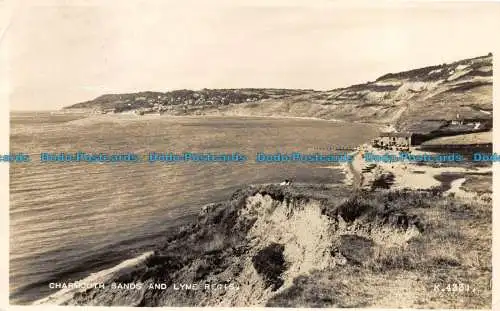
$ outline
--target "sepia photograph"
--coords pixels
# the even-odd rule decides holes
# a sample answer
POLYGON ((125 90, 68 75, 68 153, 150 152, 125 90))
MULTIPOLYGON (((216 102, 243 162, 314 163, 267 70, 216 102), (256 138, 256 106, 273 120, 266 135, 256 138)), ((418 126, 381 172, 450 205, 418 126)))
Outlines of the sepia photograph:
POLYGON ((494 309, 492 289, 493 168, 500 158, 494 147, 493 71, 500 2, 374 1, 169 1, 48 0, 15 2, 2 30, 2 47, 8 55, 9 143, 0 156, 1 165, 8 168, 8 298, 10 306, 232 307, 320 308, 494 309))

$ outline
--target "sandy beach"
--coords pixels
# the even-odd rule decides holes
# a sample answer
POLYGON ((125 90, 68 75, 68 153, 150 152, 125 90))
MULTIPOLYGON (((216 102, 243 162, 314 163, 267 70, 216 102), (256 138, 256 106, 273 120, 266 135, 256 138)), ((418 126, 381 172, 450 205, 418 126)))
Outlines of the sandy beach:
MULTIPOLYGON (((434 167, 427 165, 418 165, 413 162, 394 162, 390 163, 380 162, 368 162, 364 160, 363 153, 368 152, 382 154, 381 150, 377 149, 366 144, 358 146, 358 151, 350 154, 353 155, 353 161, 342 166, 346 176, 345 183, 357 188, 369 188, 373 183, 373 181, 383 175, 393 176, 394 181, 391 185, 391 189, 428 189, 441 186, 442 182, 435 177, 444 174, 456 174, 457 176, 461 174, 492 174, 492 167, 457 167, 459 166, 434 167)), ((449 188, 444 193, 467 197, 478 195, 477 193, 466 191, 461 187, 467 179, 462 177, 451 180, 449 188)), ((429 152, 423 152, 413 148, 409 151, 414 155, 425 154, 429 154, 429 152)), ((392 151, 388 154, 397 154, 397 151, 392 151)))

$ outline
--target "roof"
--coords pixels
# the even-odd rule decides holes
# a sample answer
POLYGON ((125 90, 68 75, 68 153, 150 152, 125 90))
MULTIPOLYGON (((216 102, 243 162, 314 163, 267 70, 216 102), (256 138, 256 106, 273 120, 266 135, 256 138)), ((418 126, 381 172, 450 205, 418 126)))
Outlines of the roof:
POLYGON ((412 135, 411 133, 407 132, 384 132, 379 134, 380 137, 411 137, 412 135))

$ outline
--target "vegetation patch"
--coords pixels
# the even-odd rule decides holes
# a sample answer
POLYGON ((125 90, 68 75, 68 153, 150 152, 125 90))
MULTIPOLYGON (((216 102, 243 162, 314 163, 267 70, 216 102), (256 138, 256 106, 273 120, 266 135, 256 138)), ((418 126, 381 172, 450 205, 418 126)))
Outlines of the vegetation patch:
POLYGON ((283 280, 280 275, 285 271, 286 267, 284 256, 284 246, 280 244, 274 243, 261 250, 252 258, 252 262, 254 267, 259 274, 263 277, 265 282, 267 286, 271 286, 272 290, 276 290, 283 285, 283 280))

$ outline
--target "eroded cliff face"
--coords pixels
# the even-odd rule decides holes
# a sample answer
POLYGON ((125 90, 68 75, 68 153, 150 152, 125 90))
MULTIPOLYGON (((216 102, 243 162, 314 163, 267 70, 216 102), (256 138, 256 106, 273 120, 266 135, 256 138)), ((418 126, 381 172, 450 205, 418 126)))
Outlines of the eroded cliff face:
MULTIPOLYGON (((436 193, 425 191, 386 193, 352 193, 344 186, 287 186, 270 185, 250 187, 237 191, 229 201, 204 206, 196 223, 180 229, 178 233, 170 236, 165 244, 139 262, 107 275, 105 288, 95 288, 74 292, 56 301, 61 304, 76 305, 190 306, 262 306, 274 303, 279 307, 281 295, 290 295, 290 288, 297 288, 297 281, 318 273, 351 267, 370 267, 383 251, 392 248, 404 250, 411 241, 425 233, 425 223, 418 214, 412 212, 412 208, 427 208, 428 202, 436 193), (116 284, 141 284, 140 289, 130 289, 116 288, 116 284)), ((336 305, 333 301, 324 305, 336 305)), ((49 298, 42 303, 51 303, 49 298)))
POLYGON ((440 130, 462 132, 468 132, 472 129, 447 128, 451 120, 462 119, 480 122, 491 129, 492 103, 492 89, 493 75, 492 56, 483 56, 475 58, 462 60, 452 63, 426 67, 403 72, 386 74, 373 81, 332 90, 296 95, 278 99, 270 98, 261 102, 230 105, 218 110, 217 114, 246 116, 244 115, 307 117, 354 122, 363 122, 384 125, 394 125, 399 130, 425 134, 440 130))

